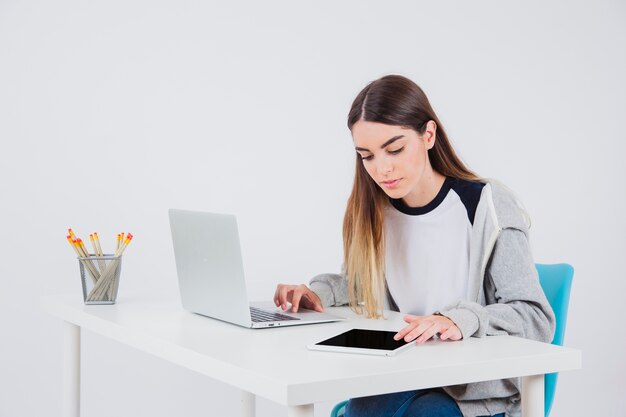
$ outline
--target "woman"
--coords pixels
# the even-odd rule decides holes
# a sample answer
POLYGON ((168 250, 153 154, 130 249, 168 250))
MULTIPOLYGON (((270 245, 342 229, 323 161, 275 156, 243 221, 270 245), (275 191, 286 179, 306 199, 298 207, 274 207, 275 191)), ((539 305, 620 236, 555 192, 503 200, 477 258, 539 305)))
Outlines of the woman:
MULTIPOLYGON (((355 98, 347 118, 356 151, 356 173, 343 224, 344 262, 342 274, 322 274, 313 278, 309 285, 278 285, 274 298, 276 305, 296 312, 300 306, 320 311, 326 306, 349 305, 356 311, 378 319, 385 308, 404 312, 407 325, 396 334, 396 338, 422 343, 434 337, 454 341, 470 337, 507 334, 547 342, 552 340, 555 324, 554 315, 539 284, 528 240, 529 218, 509 190, 494 181, 481 179, 467 168, 456 155, 424 92, 413 82, 403 76, 389 75, 370 83, 355 98)), ((346 408, 346 417, 367 416, 515 416, 520 414, 520 379, 509 379, 351 399, 346 408)))

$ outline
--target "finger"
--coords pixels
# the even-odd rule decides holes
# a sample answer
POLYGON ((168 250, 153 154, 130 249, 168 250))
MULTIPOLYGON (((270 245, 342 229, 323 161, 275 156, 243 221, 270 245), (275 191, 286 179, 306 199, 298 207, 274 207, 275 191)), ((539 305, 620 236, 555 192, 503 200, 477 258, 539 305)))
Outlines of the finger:
POLYGON ((274 298, 274 302, 277 307, 280 305, 279 293, 280 289, 283 284, 278 284, 275 291, 274 298))
POLYGON ((313 291, 309 290, 308 292, 304 294, 304 296, 308 301, 312 308, 314 310, 318 312, 323 312, 323 306, 319 297, 313 291))
POLYGON ((292 307, 291 311, 295 313, 296 312, 297 312, 299 307, 300 301, 303 295, 303 291, 301 287, 296 287, 293 292, 291 301, 292 307))
POLYGON ((286 285, 282 286, 279 292, 279 296, 280 306, 283 310, 287 310, 287 304, 290 291, 292 286, 291 286, 286 285))
POLYGON ((416 344, 420 344, 425 342, 430 339, 438 332, 440 327, 437 323, 433 323, 431 327, 427 328, 416 340, 416 344))
POLYGON ((398 332, 394 337, 395 340, 399 340, 405 338, 407 334, 408 334, 416 328, 419 324, 420 323, 416 321, 406 326, 399 331, 398 332))
POLYGON ((413 326, 409 325, 410 326, 406 326, 397 332, 394 336, 394 340, 399 340, 403 338, 407 333, 413 329, 413 326))
POLYGON ((409 315, 405 315, 403 318, 404 321, 408 323, 410 323, 414 321, 414 320, 419 318, 419 316, 409 315))
POLYGON ((404 339, 407 343, 408 342, 415 340, 421 336, 426 330, 430 328, 433 324, 432 322, 421 322, 420 324, 416 326, 413 330, 406 335, 404 339))
POLYGON ((456 327, 451 321, 448 325, 443 324, 445 325, 440 329, 439 339, 442 340, 446 340, 452 337, 455 331, 456 327))
POLYGON ((440 339, 443 340, 447 340, 449 339, 454 341, 462 339, 462 335, 460 331, 456 325, 452 325, 441 334, 440 339))
POLYGON ((452 334, 451 329, 449 328, 440 334, 439 339, 443 341, 448 339, 452 334))
POLYGON ((409 325, 400 330, 394 337, 395 340, 399 340, 405 337, 405 335, 414 329, 421 322, 420 317, 421 316, 406 315, 402 318, 405 322, 409 323, 409 325))

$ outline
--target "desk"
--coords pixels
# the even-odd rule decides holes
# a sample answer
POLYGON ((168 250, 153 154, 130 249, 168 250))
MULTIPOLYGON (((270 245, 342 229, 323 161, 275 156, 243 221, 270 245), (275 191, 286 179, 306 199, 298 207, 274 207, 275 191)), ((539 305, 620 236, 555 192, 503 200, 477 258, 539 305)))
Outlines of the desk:
POLYGON ((238 388, 242 393, 242 414, 246 417, 254 417, 255 397, 259 396, 286 406, 290 417, 314 417, 313 404, 317 402, 338 401, 354 397, 522 376, 522 408, 524 417, 543 417, 544 387, 543 374, 581 368, 581 351, 508 336, 476 338, 455 342, 433 340, 410 349, 394 357, 380 357, 350 354, 308 351, 305 346, 354 327, 362 328, 396 330, 403 326, 402 314, 387 312, 387 320, 370 320, 354 314, 346 306, 327 310, 350 319, 344 322, 251 330, 183 311, 178 299, 147 300, 143 297, 127 297, 119 299, 116 305, 84 305, 81 296, 42 296, 41 304, 45 312, 64 320, 64 417, 79 417, 80 410, 80 332, 83 328, 238 388), (298 372, 285 372, 285 364, 291 367, 298 363, 298 372), (227 344, 216 341, 229 340, 227 344))

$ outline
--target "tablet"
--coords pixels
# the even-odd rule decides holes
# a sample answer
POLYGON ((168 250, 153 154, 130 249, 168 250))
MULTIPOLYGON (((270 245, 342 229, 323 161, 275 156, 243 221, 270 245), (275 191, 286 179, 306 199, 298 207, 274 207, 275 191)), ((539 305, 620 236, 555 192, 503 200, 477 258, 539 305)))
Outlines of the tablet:
POLYGON ((307 346, 308 349, 313 350, 337 352, 389 356, 393 356, 415 344, 411 342, 407 343, 403 339, 399 340, 394 340, 394 336, 397 332, 392 331, 357 329, 353 329, 314 344, 307 346))

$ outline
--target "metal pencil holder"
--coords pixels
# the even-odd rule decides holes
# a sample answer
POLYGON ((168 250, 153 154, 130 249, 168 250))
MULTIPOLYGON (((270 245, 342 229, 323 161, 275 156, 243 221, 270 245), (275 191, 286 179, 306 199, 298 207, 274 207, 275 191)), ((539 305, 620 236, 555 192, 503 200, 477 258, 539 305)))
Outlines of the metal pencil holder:
POLYGON ((79 262, 82 285, 84 303, 89 305, 94 304, 115 304, 118 289, 121 269, 121 256, 107 255, 99 256, 91 255, 88 257, 78 257, 79 262))

